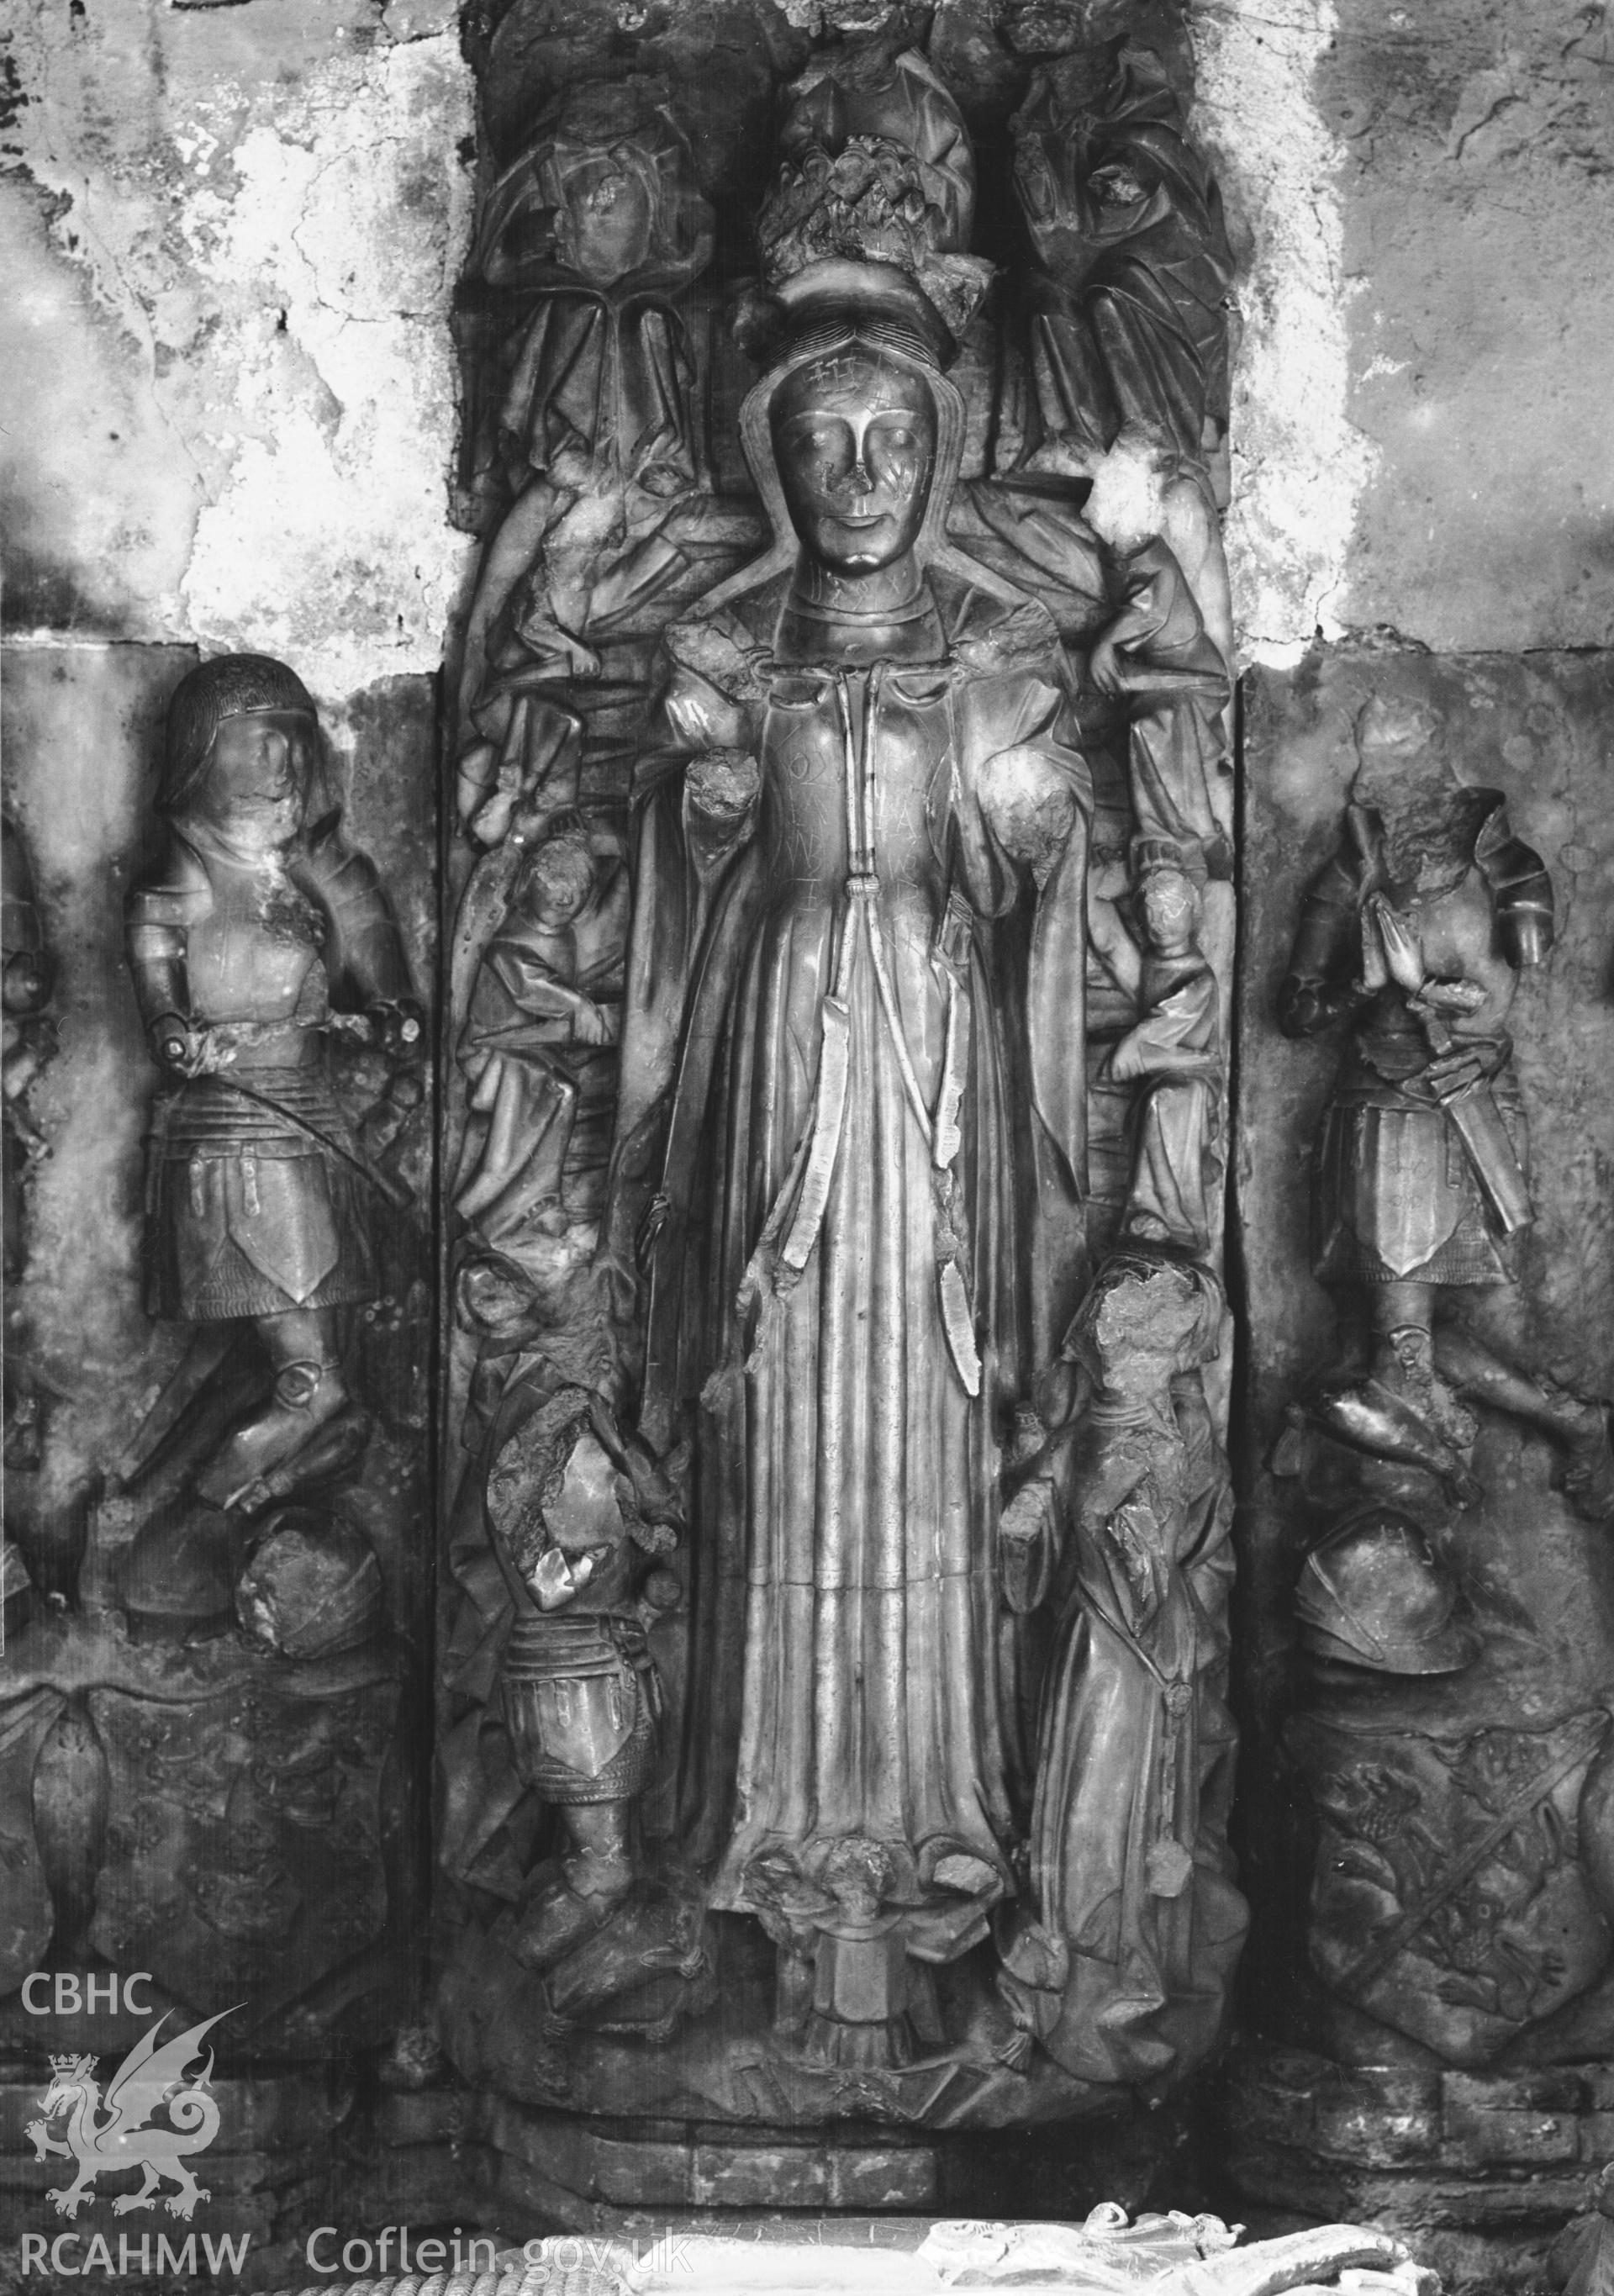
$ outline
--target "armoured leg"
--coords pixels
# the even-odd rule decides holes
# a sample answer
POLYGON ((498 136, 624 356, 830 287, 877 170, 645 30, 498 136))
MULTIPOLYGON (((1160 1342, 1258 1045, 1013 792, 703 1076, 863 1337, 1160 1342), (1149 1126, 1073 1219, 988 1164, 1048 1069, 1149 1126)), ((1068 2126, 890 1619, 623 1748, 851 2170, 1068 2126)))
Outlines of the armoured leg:
POLYGON ((275 1375, 266 1403, 234 1430, 197 1480, 197 1494, 209 1504, 224 1508, 240 1505, 271 1471, 293 1458, 350 1401, 337 1349, 334 1309, 299 1309, 253 1319, 275 1375))
POLYGON ((1480 1340, 1461 1324, 1443 1324, 1436 1333, 1436 1359, 1443 1376, 1471 1399, 1524 1422, 1552 1439, 1565 1454, 1563 1485, 1579 1513, 1594 1522, 1614 1521, 1614 1451, 1610 1447, 1608 1409, 1605 1404, 1577 1397, 1552 1382, 1536 1379, 1495 1355, 1480 1340))
POLYGON ((521 1910, 512 1929, 511 1948, 519 1962, 536 1972, 553 1967, 608 1923, 628 1894, 634 1877, 631 1847, 631 1802, 625 1798, 594 1804, 557 1806, 573 1846, 558 1862, 548 1858, 530 1879, 521 1910))
POLYGON ((631 1802, 627 1799, 562 1808, 561 1813, 573 1843, 573 1851, 561 1861, 568 1886, 579 1896, 593 1898, 619 1897, 626 1892, 633 1879, 630 1827, 631 1802))
POLYGON ((1402 1282, 1368 1287, 1372 1332, 1373 1369, 1378 1372, 1398 1367, 1402 1354, 1396 1343, 1397 1334, 1419 1329, 1427 1334, 1433 1327, 1436 1287, 1426 1283, 1402 1282))

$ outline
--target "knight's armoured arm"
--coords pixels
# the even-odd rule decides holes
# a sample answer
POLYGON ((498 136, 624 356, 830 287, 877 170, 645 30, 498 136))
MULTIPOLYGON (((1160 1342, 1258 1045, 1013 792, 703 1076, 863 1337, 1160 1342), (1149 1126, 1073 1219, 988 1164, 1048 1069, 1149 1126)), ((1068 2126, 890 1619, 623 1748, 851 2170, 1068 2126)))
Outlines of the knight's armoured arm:
POLYGON ((202 865, 179 839, 172 836, 166 849, 133 885, 126 903, 126 950, 136 1002, 155 1058, 166 1067, 182 1067, 193 1047, 195 1025, 189 983, 187 958, 189 927, 210 899, 210 890, 202 865))
POLYGON ((1554 898, 1550 877, 1540 856, 1524 841, 1508 833, 1489 851, 1481 850, 1482 865, 1495 896, 1496 929, 1501 949, 1515 969, 1544 963, 1553 944, 1555 930, 1554 898))
POLYGON ((369 1012, 381 1025, 383 1037, 398 1037, 395 1050, 419 1041, 421 1008, 414 1000, 401 933, 379 874, 368 855, 342 840, 339 815, 332 815, 312 829, 299 873, 325 913, 329 931, 324 961, 333 1004, 341 1008, 369 1012))
POLYGON ((1303 1038, 1321 1033, 1361 1000, 1356 980, 1359 929, 1356 885, 1338 856, 1322 871, 1307 893, 1289 965, 1280 995, 1279 1023, 1286 1036, 1303 1038))

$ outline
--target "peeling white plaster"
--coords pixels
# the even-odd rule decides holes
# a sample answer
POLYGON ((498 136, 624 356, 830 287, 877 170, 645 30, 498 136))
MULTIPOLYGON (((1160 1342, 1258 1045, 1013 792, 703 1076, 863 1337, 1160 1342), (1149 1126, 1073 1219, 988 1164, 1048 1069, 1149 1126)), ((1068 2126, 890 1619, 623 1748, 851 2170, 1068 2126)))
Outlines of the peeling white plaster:
POLYGON ((1360 502, 1372 473, 1374 450, 1346 413, 1350 379, 1347 299, 1358 289, 1342 277, 1343 221, 1338 168, 1343 147, 1317 113, 1312 78, 1337 24, 1333 0, 1234 0, 1193 14, 1198 64, 1197 127, 1214 152, 1229 205, 1253 241, 1253 259, 1238 291, 1244 332, 1235 366, 1232 423, 1233 500, 1226 533, 1241 660, 1283 664, 1318 634, 1335 638, 1342 629, 1328 608, 1343 589, 1360 502))
POLYGON ((444 0, 393 8, 378 39, 373 0, 279 0, 263 12, 175 13, 147 0, 107 0, 86 16, 34 5, 20 30, 21 171, 0 195, 0 242, 16 251, 15 297, 0 319, 0 422, 16 458, 12 520, 19 567, 42 583, 46 619, 130 637, 283 652, 324 697, 392 675, 435 670, 476 545, 448 525, 448 466, 457 424, 457 373, 447 316, 469 235, 472 184, 455 148, 473 129, 473 90, 444 0))
POLYGON ((470 94, 454 44, 439 37, 329 64, 274 120, 246 135, 232 155, 238 187, 223 217, 201 226, 201 268, 220 284, 244 276, 259 282, 259 308, 239 320, 240 411, 249 426, 224 488, 201 515, 184 590, 190 625, 205 642, 292 652, 325 691, 350 690, 381 674, 435 669, 474 545, 446 522, 446 466, 455 431, 455 373, 446 316, 469 225, 469 184, 451 155, 471 124, 470 94), (454 194, 446 203, 427 171, 443 171, 454 194))

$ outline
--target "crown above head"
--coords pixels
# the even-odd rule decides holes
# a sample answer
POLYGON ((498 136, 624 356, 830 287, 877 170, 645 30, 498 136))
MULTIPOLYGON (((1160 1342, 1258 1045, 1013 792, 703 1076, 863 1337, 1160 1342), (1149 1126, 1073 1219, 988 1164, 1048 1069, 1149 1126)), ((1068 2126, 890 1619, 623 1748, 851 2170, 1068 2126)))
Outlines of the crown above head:
POLYGON ((77 2055, 70 2053, 62 2055, 52 2054, 48 2060, 52 2071, 56 2074, 74 2072, 89 2073, 94 2070, 98 2063, 98 2057, 92 2055, 77 2055))
POLYGON ((818 60, 793 84, 781 141, 782 160, 776 183, 757 221, 764 289, 741 318, 742 340, 760 356, 769 356, 781 332, 817 322, 827 307, 888 308, 911 324, 944 362, 956 348, 994 275, 991 264, 967 252, 976 192, 973 155, 957 104, 924 58, 911 49, 889 59, 853 45, 818 60))

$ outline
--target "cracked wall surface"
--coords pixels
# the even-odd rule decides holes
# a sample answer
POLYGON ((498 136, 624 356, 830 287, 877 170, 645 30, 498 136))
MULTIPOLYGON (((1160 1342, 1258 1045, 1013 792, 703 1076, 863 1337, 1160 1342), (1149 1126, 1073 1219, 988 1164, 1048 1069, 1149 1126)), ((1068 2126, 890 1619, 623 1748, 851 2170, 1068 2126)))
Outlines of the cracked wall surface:
POLYGON ((1349 418, 1372 448, 1336 614, 1355 628, 1387 624, 1437 651, 1606 646, 1614 636, 1610 536, 1614 510, 1614 428, 1607 420, 1607 377, 1614 359, 1614 290, 1607 254, 1614 232, 1614 29, 1594 0, 1347 0, 1313 82, 1318 116, 1340 152, 1342 306, 1349 327, 1349 418))
POLYGON ((0 313, 0 376, 7 463, 7 627, 286 652, 323 698, 437 665, 470 546, 447 523, 446 471, 455 424, 455 373, 446 317, 469 223, 471 91, 451 8, 374 0, 258 0, 228 10, 178 10, 152 0, 38 0, 17 12, 8 38, 12 94, 0 224, 0 261, 12 287, 0 313))
MULTIPOLYGON (((13 288, 0 312, 7 520, 7 627, 287 650, 325 695, 439 662, 470 552, 445 509, 457 410, 447 313, 467 233, 475 158, 472 90, 452 0, 253 0, 228 8, 174 7, 163 0, 26 0, 4 37, 12 96, 0 213, 0 260, 13 288)), ((1602 404, 1614 344, 1614 300, 1603 254, 1614 226, 1614 36, 1589 0, 1208 0, 1196 10, 1200 132, 1217 158, 1243 262, 1230 539, 1245 658, 1283 660, 1315 638, 1384 627, 1438 650, 1606 644, 1614 439, 1602 404)), ((985 0, 940 0, 933 37, 971 54, 991 37, 985 0)))

